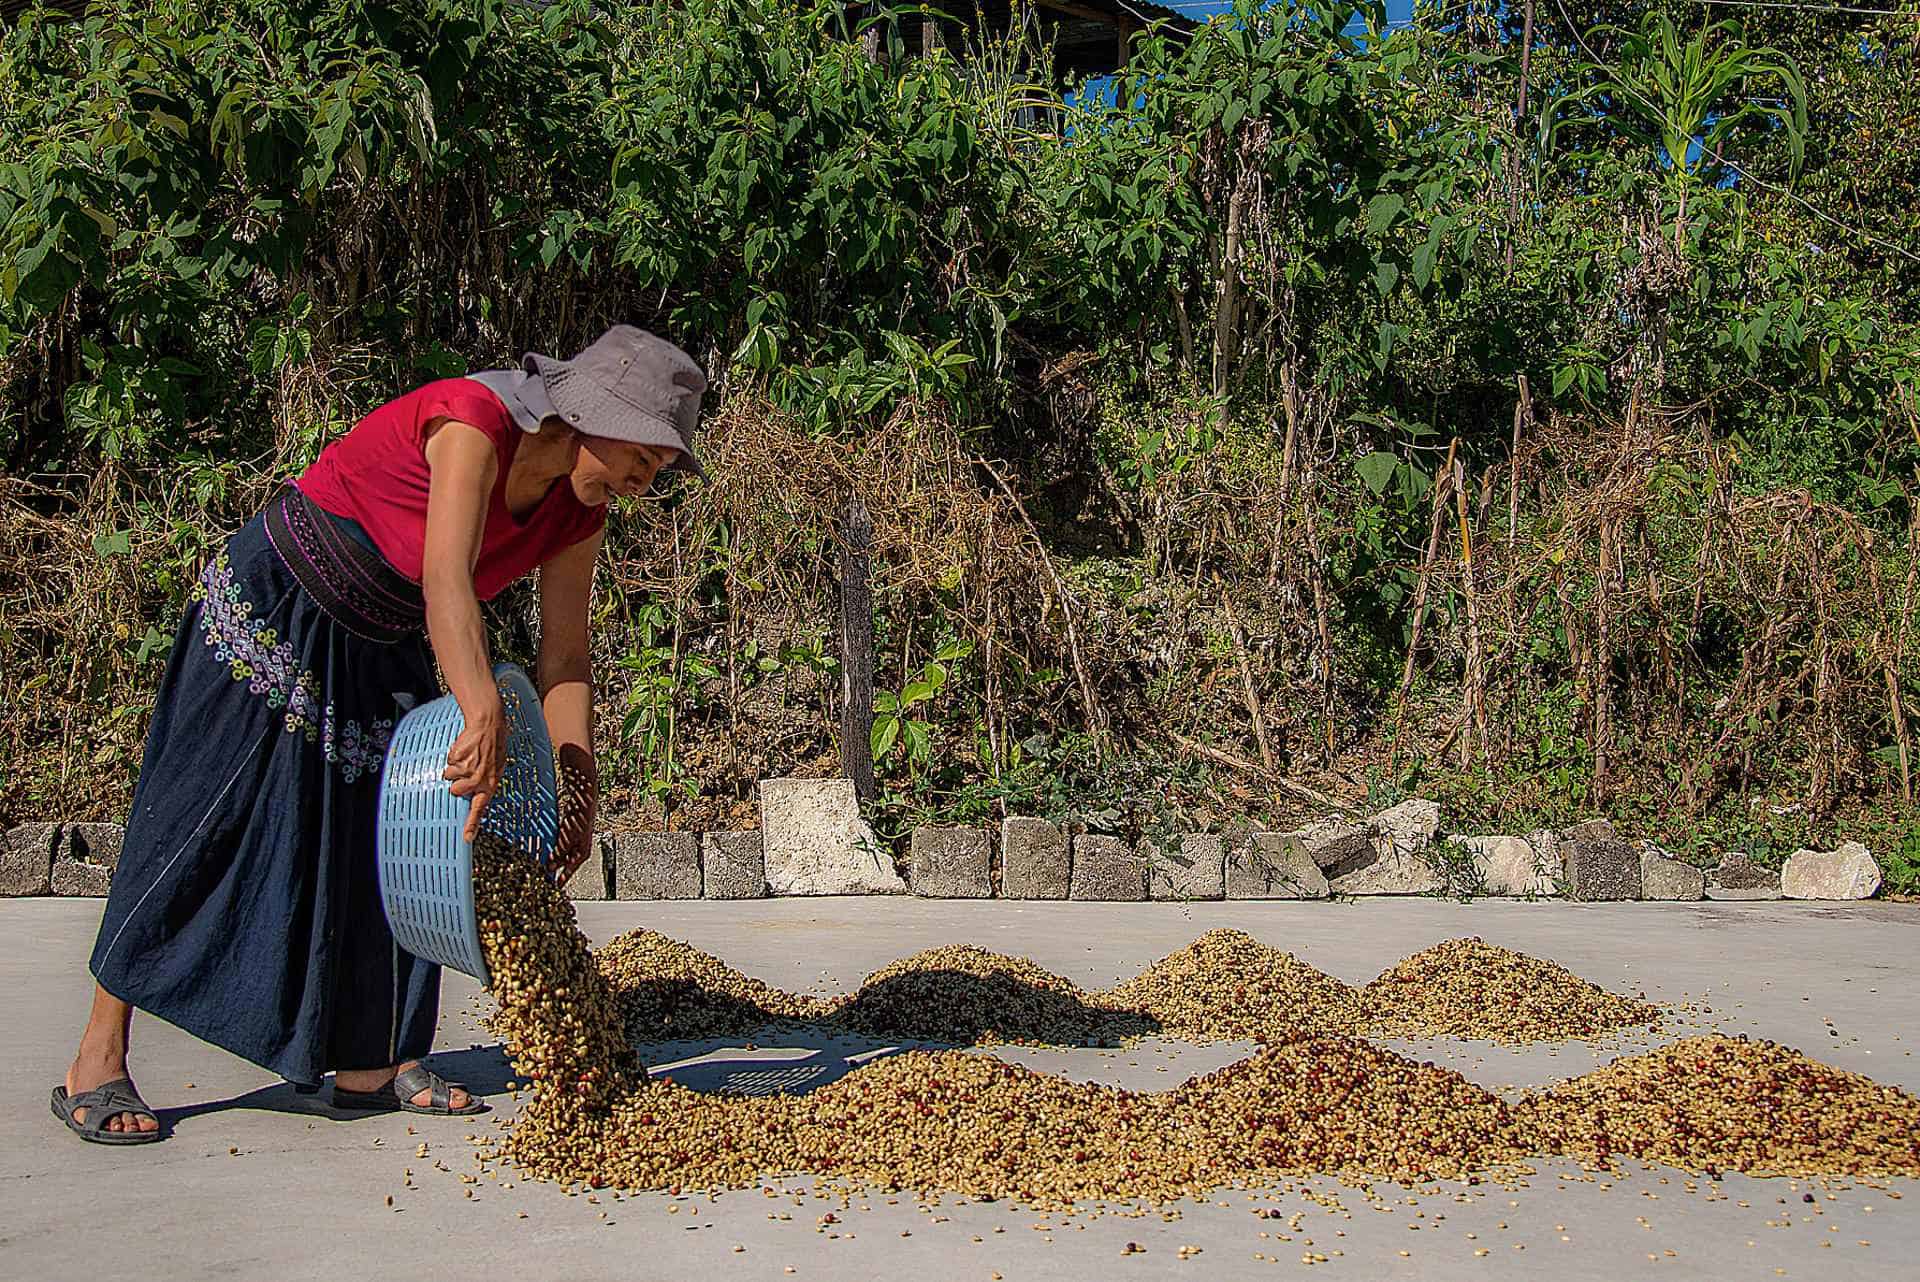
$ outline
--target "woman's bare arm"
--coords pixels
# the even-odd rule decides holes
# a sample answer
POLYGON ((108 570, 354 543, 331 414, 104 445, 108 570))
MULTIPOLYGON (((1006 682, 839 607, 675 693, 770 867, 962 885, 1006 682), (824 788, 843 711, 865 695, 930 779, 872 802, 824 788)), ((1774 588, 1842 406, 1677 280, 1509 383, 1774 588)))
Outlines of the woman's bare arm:
POLYGON ((557 872, 564 880, 589 853, 597 802, 597 779, 593 751, 589 608, 593 576, 604 533, 599 532, 561 551, 542 565, 540 580, 541 643, 538 664, 538 682, 559 768, 565 777, 567 799, 557 872))
POLYGON ((472 798, 465 831, 469 842, 477 835, 481 812, 498 785, 504 763, 505 713, 491 673, 484 626, 473 579, 498 466, 494 445, 476 426, 449 419, 431 430, 424 450, 431 471, 422 574, 429 639, 444 676, 461 709, 466 726, 451 749, 446 775, 454 795, 472 798))

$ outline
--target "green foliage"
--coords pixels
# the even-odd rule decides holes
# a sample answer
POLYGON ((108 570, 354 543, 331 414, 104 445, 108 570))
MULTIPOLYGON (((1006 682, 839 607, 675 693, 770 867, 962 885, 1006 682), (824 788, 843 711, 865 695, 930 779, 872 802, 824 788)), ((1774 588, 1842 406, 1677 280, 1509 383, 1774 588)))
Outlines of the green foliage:
MULTIPOLYGON (((1736 814, 1711 776, 1735 756, 1752 778, 1798 788, 1818 737, 1862 796, 1890 784, 1892 731, 1875 698, 1822 699, 1862 710, 1798 735, 1810 670, 1883 677, 1873 634, 1896 620, 1920 449, 1920 277, 1896 251, 1920 233, 1920 109, 1909 27, 1875 18, 1753 12, 1742 30, 1676 0, 1575 5, 1595 59, 1556 21, 1537 30, 1531 84, 1544 116, 1516 123, 1517 49, 1441 8, 1388 33, 1381 4, 1240 3, 1191 37, 1138 32, 1113 101, 1058 102, 1048 59, 1016 37, 974 32, 966 56, 905 57, 890 13, 873 61, 838 4, 703 0, 518 5, 496 0, 96 0, 80 20, 41 11, 0 33, 0 464, 9 476, 94 476, 74 552, 95 599, 128 603, 127 632, 73 663, 60 697, 105 714, 139 704, 200 559, 271 478, 297 468, 358 413, 423 380, 576 346, 613 319, 654 327, 698 354, 727 403, 769 401, 856 464, 888 422, 948 422, 966 451, 1002 461, 1047 547, 1099 548, 1058 568, 1084 630, 1076 656, 1058 635, 1051 579, 1029 566, 1001 646, 885 675, 872 750, 897 814, 976 818, 999 803, 1069 814, 1101 831, 1141 831, 1213 786, 1156 756, 1157 728, 1244 727, 1230 630, 1193 607, 1211 569, 1244 606, 1256 670, 1286 765, 1322 764, 1378 734, 1407 653, 1440 463, 1452 441, 1473 486, 1470 536, 1497 552, 1480 590, 1524 605, 1486 621, 1520 710, 1505 718, 1506 766, 1454 768, 1417 742, 1380 779, 1445 789, 1489 813, 1567 818, 1596 804, 1593 700, 1579 635, 1599 590, 1591 507, 1615 501, 1591 445, 1655 421, 1677 433, 1619 469, 1658 482, 1634 500, 1616 594, 1658 582, 1670 596, 1622 606, 1610 661, 1640 796, 1736 814), (1791 550, 1840 595, 1820 623, 1758 605, 1791 550), (1123 751, 1104 762, 1077 730, 1079 665, 1113 709, 1123 751), (1533 388, 1514 524, 1503 502, 1519 377, 1533 388), (1735 512, 1802 512, 1729 536, 1735 512), (1640 680, 1677 654, 1682 677, 1656 691, 1640 680)), ((714 620, 823 551, 817 528, 789 540, 773 507, 727 513, 731 538, 763 533, 782 559, 758 563, 725 537, 673 549, 677 574, 699 582, 697 621, 635 597, 602 620, 619 673, 619 750, 646 794, 688 797, 700 781, 676 746, 712 705, 714 620)), ((1465 583, 1450 513, 1415 669, 1415 708, 1450 700, 1464 673, 1465 583)), ((746 683, 833 668, 819 637, 768 654, 727 632, 746 683)), ((978 567, 888 601, 885 610, 944 622, 978 567)))
POLYGON ((1792 58, 1775 49, 1746 46, 1741 25, 1733 20, 1710 23, 1685 39, 1666 13, 1648 11, 1638 31, 1604 24, 1587 33, 1591 42, 1605 44, 1618 37, 1612 62, 1584 64, 1580 69, 1590 83, 1554 98, 1542 116, 1542 149, 1551 150, 1565 109, 1578 105, 1604 117, 1608 126, 1652 151, 1670 168, 1703 178, 1715 176, 1729 142, 1756 125, 1779 127, 1795 170, 1803 159, 1807 126, 1807 94, 1800 71, 1792 58), (1754 96, 1776 87, 1787 91, 1786 101, 1754 96))
POLYGON ((876 762, 882 761, 897 745, 913 773, 918 774, 932 757, 932 723, 914 709, 931 703, 947 683, 951 664, 973 653, 972 643, 950 635, 939 644, 932 659, 898 692, 882 691, 876 693, 870 741, 871 755, 876 762))

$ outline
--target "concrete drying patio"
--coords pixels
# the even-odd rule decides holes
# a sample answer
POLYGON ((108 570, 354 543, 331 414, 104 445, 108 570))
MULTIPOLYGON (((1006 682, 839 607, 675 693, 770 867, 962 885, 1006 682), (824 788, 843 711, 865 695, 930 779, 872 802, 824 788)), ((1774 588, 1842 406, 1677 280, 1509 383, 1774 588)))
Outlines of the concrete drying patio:
MULTIPOLYGON (((549 1278, 676 1282, 693 1278, 910 1279, 1251 1278, 1309 1272, 1359 1279, 1895 1278, 1912 1276, 1920 1245, 1920 1181, 1882 1187, 1727 1177, 1714 1186, 1670 1170, 1597 1177, 1569 1161, 1543 1161, 1524 1187, 1442 1185, 1362 1191, 1319 1179, 1288 1195, 1227 1191, 1170 1208, 1089 1208, 1070 1218, 950 1198, 925 1208, 912 1196, 816 1197, 809 1178, 709 1197, 568 1197, 552 1185, 458 1180, 476 1169, 464 1136, 489 1131, 492 1117, 443 1119, 396 1115, 348 1121, 246 1064, 144 1016, 135 1018, 134 1078, 173 1134, 165 1143, 127 1150, 85 1145, 65 1132, 47 1109, 87 1010, 86 966, 99 900, 0 900, 0 1067, 13 1088, 0 1106, 0 1278, 42 1279, 549 1278)), ((1920 991, 1911 978, 1920 947, 1920 905, 1779 903, 1597 904, 1370 900, 1353 903, 1092 904, 863 898, 580 904, 581 922, 598 943, 642 924, 688 941, 781 988, 852 990, 870 970, 930 945, 964 942, 1024 956, 1089 988, 1112 984, 1217 926, 1238 927, 1354 984, 1429 944, 1465 933, 1558 962, 1600 985, 1693 1007, 1664 1037, 1711 1027, 1777 1040, 1826 1061, 1920 1093, 1920 991)), ((894 1044, 808 1036, 746 1047, 742 1039, 645 1047, 647 1062, 692 1086, 761 1090, 816 1086, 894 1044)), ((1241 1057, 1248 1047, 1148 1043, 1129 1050, 1002 1050, 1036 1069, 1158 1090, 1241 1057)), ((1622 1046, 1387 1043, 1504 1091, 1574 1075, 1625 1052, 1622 1046)), ((477 1021, 485 1001, 462 975, 447 976, 437 1067, 509 1110, 504 1057, 477 1021)))

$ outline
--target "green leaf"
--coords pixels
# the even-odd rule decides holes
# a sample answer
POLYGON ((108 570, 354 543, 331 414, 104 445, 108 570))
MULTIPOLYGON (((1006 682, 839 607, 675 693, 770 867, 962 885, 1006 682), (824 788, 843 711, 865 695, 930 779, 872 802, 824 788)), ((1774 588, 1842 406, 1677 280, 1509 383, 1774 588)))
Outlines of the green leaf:
POLYGON ((1436 259, 1436 246, 1430 242, 1415 251, 1412 257, 1412 276, 1416 288, 1423 291, 1427 288, 1432 278, 1436 259))
POLYGON ((91 541, 96 554, 103 558, 119 555, 129 555, 131 551, 130 531, 122 530, 94 536, 91 541))
POLYGON ((897 739, 900 727, 899 719, 890 715, 875 721, 870 733, 870 755, 876 761, 882 758, 890 749, 897 739))
POLYGON ((1369 232, 1375 235, 1383 233, 1398 218, 1405 208, 1405 202, 1401 196, 1391 193, 1383 193, 1376 196, 1369 202, 1367 216, 1369 232))
POLYGON ((1381 496, 1392 479, 1399 462, 1398 457, 1392 453, 1383 451, 1374 451, 1358 460, 1355 469, 1361 480, 1376 497, 1381 496))
POLYGON ((173 643, 173 636, 161 633, 157 628, 149 626, 139 646, 135 661, 144 665, 152 655, 169 651, 173 643))

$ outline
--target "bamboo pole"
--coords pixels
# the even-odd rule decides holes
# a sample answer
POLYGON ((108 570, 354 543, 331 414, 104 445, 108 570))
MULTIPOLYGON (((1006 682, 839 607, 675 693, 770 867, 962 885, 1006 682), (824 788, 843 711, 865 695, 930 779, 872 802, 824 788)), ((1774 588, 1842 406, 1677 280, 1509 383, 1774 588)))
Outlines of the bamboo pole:
MULTIPOLYGON (((1508 536, 1510 543, 1517 538, 1519 467, 1519 449, 1523 426, 1531 417, 1530 389, 1526 375, 1518 375, 1518 396, 1516 404, 1510 453, 1509 520, 1508 536)), ((1529 3, 1529 16, 1532 11, 1529 3)))
POLYGON ((1396 766, 1406 703, 1412 680, 1416 656, 1424 623, 1426 603, 1429 592, 1432 567, 1437 556, 1445 517, 1447 490, 1452 483, 1453 462, 1457 453, 1458 441, 1456 437, 1450 445, 1447 460, 1434 481, 1434 503, 1430 534, 1423 556, 1415 591, 1411 629, 1402 675, 1395 701, 1395 732, 1389 763, 1396 766))
POLYGON ((1098 703, 1082 662, 1070 599, 1067 594, 1037 529, 1017 496, 997 469, 981 455, 972 460, 984 468, 1011 502, 1033 541, 1062 607, 1071 655, 1081 696, 1089 734, 1094 742, 1096 761, 1105 758, 1105 742, 1098 703))
POLYGON ((1325 759, 1330 765, 1334 755, 1335 738, 1332 714, 1332 676, 1331 667, 1332 645, 1326 587, 1322 567, 1322 557, 1313 505, 1306 504, 1304 524, 1311 563, 1311 583, 1316 621, 1321 650, 1320 675, 1320 693, 1325 759))
POLYGON ((1296 463, 1299 412, 1293 361, 1290 357, 1282 366, 1282 404, 1286 423, 1274 534, 1266 580, 1267 587, 1271 588, 1276 582, 1281 559, 1288 502, 1296 463))
POLYGON ((1214 581, 1221 594, 1221 603, 1227 617, 1234 642, 1237 662, 1242 682, 1244 695, 1263 763, 1268 771, 1278 771, 1277 762, 1266 731, 1263 709, 1251 671, 1245 634, 1233 609, 1225 582, 1217 570, 1213 574, 1214 581))
POLYGON ((1467 508, 1467 481, 1463 458, 1455 458, 1454 486, 1458 515, 1463 585, 1468 621, 1468 651, 1463 692, 1462 722, 1467 728, 1460 741, 1460 765, 1467 765, 1474 752, 1474 740, 1477 735, 1482 755, 1485 749, 1484 667, 1470 525, 1467 508))
POLYGON ((1609 594, 1614 554, 1612 524, 1608 518, 1603 518, 1599 530, 1599 559, 1594 592, 1595 642, 1592 656, 1590 685, 1594 766, 1594 793, 1596 804, 1605 801, 1608 789, 1609 746, 1611 731, 1611 640, 1609 594))
POLYGON ((1292 778, 1269 771, 1258 764, 1241 756, 1195 740, 1171 729, 1164 731, 1168 738, 1184 749, 1268 782, 1300 799, 1330 808, 1338 808, 1339 803, 1332 797, 1292 778))

